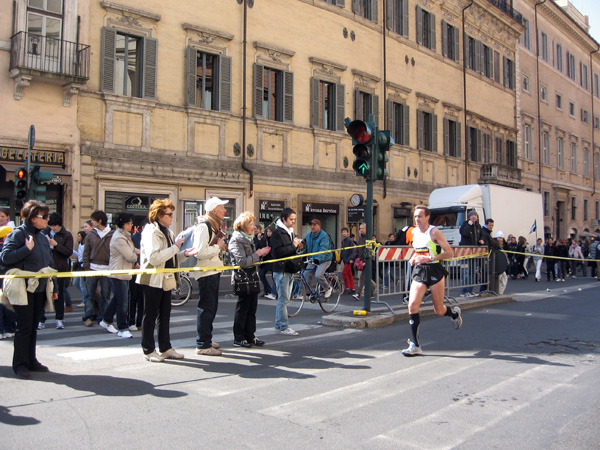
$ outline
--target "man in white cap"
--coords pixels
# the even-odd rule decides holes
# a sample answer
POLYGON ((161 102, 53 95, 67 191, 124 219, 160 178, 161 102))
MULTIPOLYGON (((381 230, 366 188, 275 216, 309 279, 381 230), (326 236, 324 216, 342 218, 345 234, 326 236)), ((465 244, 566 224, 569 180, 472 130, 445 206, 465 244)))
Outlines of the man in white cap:
MULTIPOLYGON (((194 230, 192 247, 198 251, 196 257, 198 267, 220 267, 224 264, 219 257, 220 250, 225 249, 225 244, 221 230, 222 222, 227 214, 224 205, 229 202, 216 197, 212 197, 205 202, 205 215, 201 217, 199 223, 194 230)), ((218 356, 222 354, 218 343, 212 342, 213 322, 216 316, 218 305, 219 286, 221 271, 200 271, 189 274, 198 281, 199 293, 199 300, 197 310, 197 337, 196 342, 197 354, 201 355, 218 356)))

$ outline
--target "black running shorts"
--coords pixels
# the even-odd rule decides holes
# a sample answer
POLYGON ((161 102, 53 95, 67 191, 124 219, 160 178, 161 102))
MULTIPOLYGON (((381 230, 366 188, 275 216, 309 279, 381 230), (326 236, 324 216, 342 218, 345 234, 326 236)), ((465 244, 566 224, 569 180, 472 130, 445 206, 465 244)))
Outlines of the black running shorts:
POLYGON ((442 280, 448 273, 441 263, 433 263, 429 264, 415 265, 412 269, 412 280, 415 281, 420 282, 428 286, 428 287, 436 284, 442 280))

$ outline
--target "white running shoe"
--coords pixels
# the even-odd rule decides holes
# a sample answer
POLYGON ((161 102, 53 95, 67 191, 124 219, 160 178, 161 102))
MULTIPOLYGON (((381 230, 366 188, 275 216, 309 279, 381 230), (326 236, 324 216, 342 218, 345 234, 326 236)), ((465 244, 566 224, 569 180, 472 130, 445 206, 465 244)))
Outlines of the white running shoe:
POLYGON ((330 286, 326 291, 324 295, 324 298, 327 299, 331 297, 333 290, 334 289, 330 286))
POLYGON ((284 330, 280 331, 280 334, 284 335, 293 336, 297 336, 298 334, 298 333, 289 327, 284 330))
POLYGON ((131 333, 127 330, 122 330, 124 331, 118 331, 117 335, 121 338, 131 338, 133 337, 131 333))
POLYGON ((56 329, 64 329, 64 324, 62 320, 56 320, 56 329))
POLYGON ((118 333, 118 330, 111 324, 109 324, 103 320, 98 324, 103 328, 106 329, 108 332, 114 334, 118 333))
POLYGON ((131 325, 130 327, 129 325, 129 330, 132 331, 137 331, 139 330, 137 326, 135 325, 131 325))
POLYGON ((457 330, 461 328, 463 322, 460 308, 457 306, 452 309, 452 312, 458 314, 457 318, 456 319, 452 319, 454 325, 454 329, 457 330))
POLYGON ((408 345, 409 345, 407 349, 404 350, 403 349, 401 353, 405 356, 413 356, 422 354, 422 352, 421 348, 417 346, 409 339, 407 341, 408 345))
POLYGON ((272 294, 266 294, 264 298, 271 300, 276 300, 277 298, 272 294))

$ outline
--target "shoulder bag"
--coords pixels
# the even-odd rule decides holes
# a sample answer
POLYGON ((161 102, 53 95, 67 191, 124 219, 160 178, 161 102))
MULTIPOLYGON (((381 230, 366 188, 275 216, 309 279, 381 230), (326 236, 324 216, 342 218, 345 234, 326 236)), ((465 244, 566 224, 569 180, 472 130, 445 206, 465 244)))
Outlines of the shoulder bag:
POLYGON ((246 296, 260 293, 261 291, 259 277, 255 266, 247 269, 238 269, 233 273, 234 281, 234 293, 239 296, 246 296))

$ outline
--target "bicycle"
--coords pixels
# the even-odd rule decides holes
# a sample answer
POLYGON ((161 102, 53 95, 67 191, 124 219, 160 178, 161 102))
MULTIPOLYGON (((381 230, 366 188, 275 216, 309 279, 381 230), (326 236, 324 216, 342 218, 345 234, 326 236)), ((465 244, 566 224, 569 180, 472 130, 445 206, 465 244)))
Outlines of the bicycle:
POLYGON ((327 280, 333 290, 331 297, 327 299, 324 297, 325 289, 318 283, 315 291, 309 284, 305 274, 306 270, 317 270, 315 269, 305 269, 294 275, 292 291, 290 301, 287 306, 289 317, 296 317, 304 305, 305 301, 309 301, 312 303, 318 302, 322 310, 327 313, 333 312, 338 305, 343 291, 343 284, 339 277, 336 273, 325 273, 327 280))
POLYGON ((180 275, 179 280, 177 287, 171 290, 171 306, 181 306, 185 304, 190 299, 192 292, 192 283, 187 273, 182 272, 180 275))

